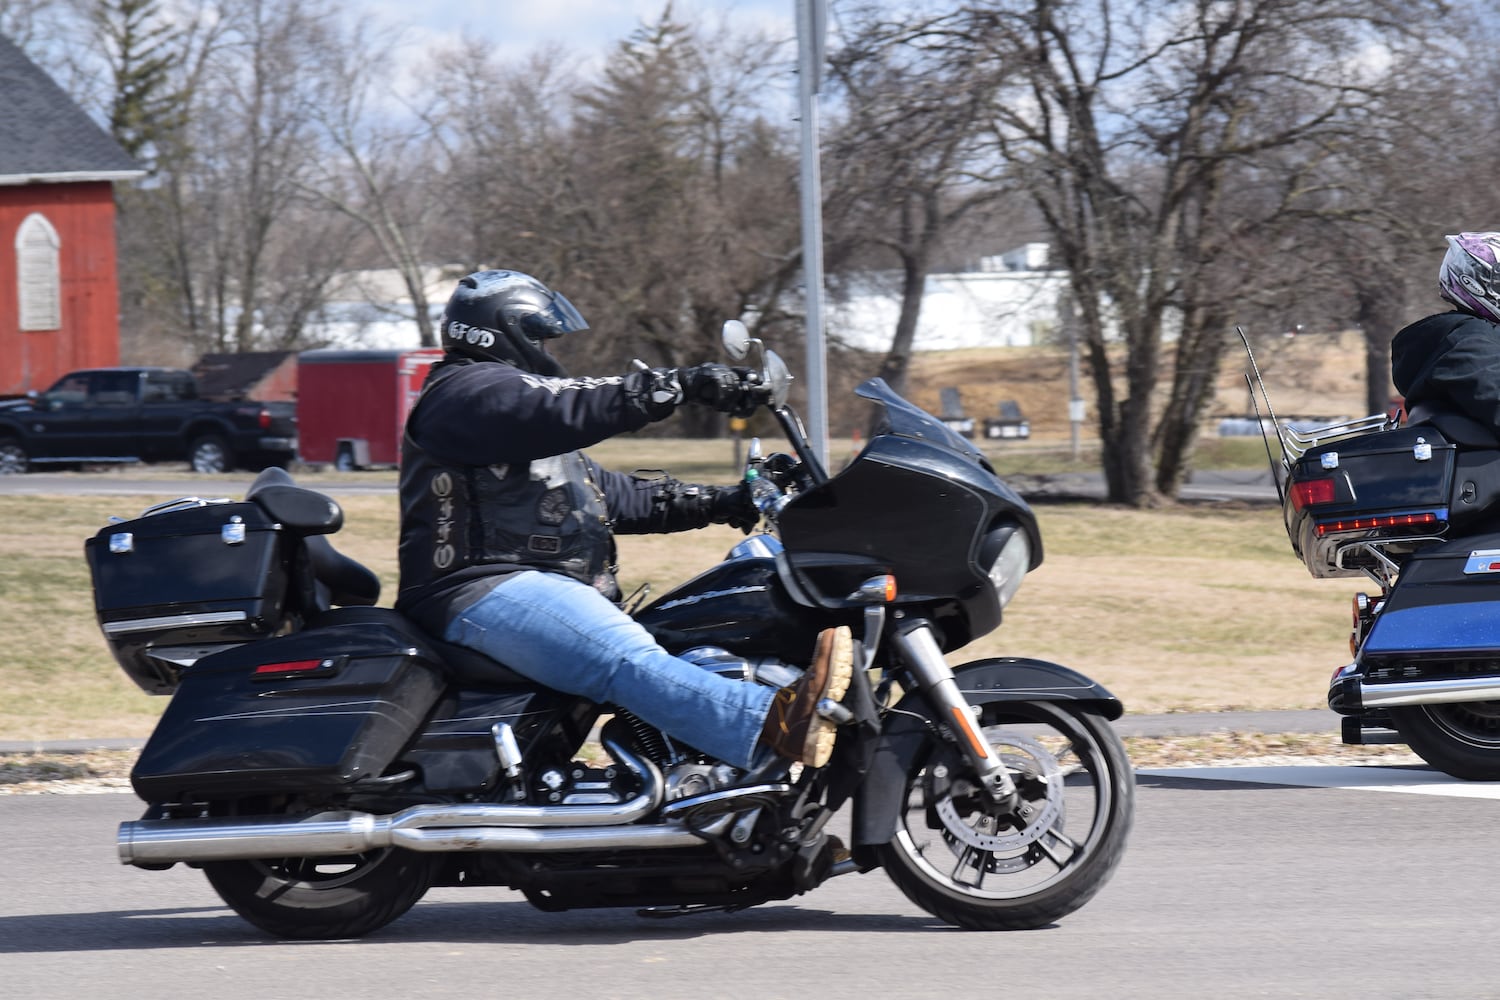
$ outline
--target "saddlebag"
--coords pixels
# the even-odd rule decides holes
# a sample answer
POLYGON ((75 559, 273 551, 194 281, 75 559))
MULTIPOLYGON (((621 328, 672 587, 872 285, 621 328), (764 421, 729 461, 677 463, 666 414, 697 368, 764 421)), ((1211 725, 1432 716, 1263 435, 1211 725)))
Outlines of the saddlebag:
POLYGON ((274 634, 282 624, 294 575, 281 527, 255 502, 201 501, 195 498, 163 505, 136 519, 109 525, 86 541, 86 554, 92 575, 97 619, 114 655, 126 674, 149 694, 170 694, 175 688, 183 666, 211 653, 274 634))
POLYGON ((205 658, 185 670, 178 689, 132 772, 132 786, 144 800, 159 802, 343 789, 380 776, 419 727, 442 693, 445 675, 422 635, 395 612, 366 609, 359 620, 320 625, 292 634, 234 648, 205 658))

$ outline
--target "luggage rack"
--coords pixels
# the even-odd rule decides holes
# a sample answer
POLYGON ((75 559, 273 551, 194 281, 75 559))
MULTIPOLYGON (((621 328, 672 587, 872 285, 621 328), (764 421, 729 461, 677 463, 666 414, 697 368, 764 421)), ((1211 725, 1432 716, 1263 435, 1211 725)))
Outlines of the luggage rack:
POLYGON ((1373 414, 1368 416, 1316 427, 1300 431, 1287 424, 1280 427, 1283 448, 1289 462, 1293 462, 1312 448, 1349 437, 1392 428, 1394 424, 1387 414, 1373 414))
POLYGON ((1338 541, 1333 544, 1331 553, 1322 555, 1340 575, 1362 574, 1384 588, 1389 586, 1400 573, 1401 565, 1384 550, 1388 546, 1400 546, 1402 550, 1396 555, 1404 557, 1429 544, 1447 541, 1443 535, 1430 534, 1338 541))

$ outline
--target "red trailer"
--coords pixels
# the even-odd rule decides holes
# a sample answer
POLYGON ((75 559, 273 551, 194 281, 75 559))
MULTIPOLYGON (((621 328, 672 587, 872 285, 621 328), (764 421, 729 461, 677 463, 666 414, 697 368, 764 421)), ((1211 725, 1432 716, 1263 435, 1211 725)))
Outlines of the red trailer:
POLYGON ((299 354, 297 404, 300 457, 307 463, 326 463, 345 470, 398 464, 404 423, 431 365, 443 356, 440 348, 368 350, 329 349, 305 351, 299 354))

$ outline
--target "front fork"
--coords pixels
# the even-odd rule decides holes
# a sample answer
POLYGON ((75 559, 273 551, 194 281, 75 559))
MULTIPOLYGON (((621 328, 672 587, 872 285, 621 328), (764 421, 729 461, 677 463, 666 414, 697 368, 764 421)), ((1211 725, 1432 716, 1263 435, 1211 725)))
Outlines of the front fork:
POLYGON ((930 623, 921 622, 896 632, 894 640, 906 666, 919 685, 919 689, 934 706, 941 721, 947 721, 959 738, 955 740, 974 768, 982 785, 996 802, 1014 801, 1016 787, 1007 769, 975 727, 975 712, 963 695, 935 637, 930 623))

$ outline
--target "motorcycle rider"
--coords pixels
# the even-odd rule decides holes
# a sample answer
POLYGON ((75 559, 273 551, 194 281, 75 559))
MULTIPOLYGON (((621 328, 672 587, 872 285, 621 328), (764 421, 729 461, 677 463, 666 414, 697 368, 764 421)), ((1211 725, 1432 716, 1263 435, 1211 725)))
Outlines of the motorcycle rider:
POLYGON ((1457 410, 1493 433, 1500 433, 1500 232, 1464 232, 1445 237, 1448 246, 1439 269, 1439 294, 1456 309, 1420 318, 1397 333, 1391 346, 1393 384, 1404 397, 1408 415, 1421 406, 1429 410, 1457 410))
POLYGON ((667 477, 647 479, 605 470, 579 449, 670 416, 684 401, 708 405, 745 416, 756 406, 735 370, 719 364, 641 370, 610 378, 570 377, 546 349, 545 341, 588 329, 572 303, 530 275, 510 270, 483 270, 460 279, 440 322, 444 358, 434 366, 407 421, 402 450, 398 609, 438 636, 475 649, 545 686, 624 708, 677 739, 739 768, 760 764, 762 743, 790 761, 822 767, 833 747, 834 726, 815 712, 821 698, 841 699, 851 679, 852 639, 847 626, 823 631, 804 676, 780 691, 720 676, 668 653, 617 605, 614 533, 662 533, 727 523, 748 531, 759 519, 746 486, 695 485, 667 477))

